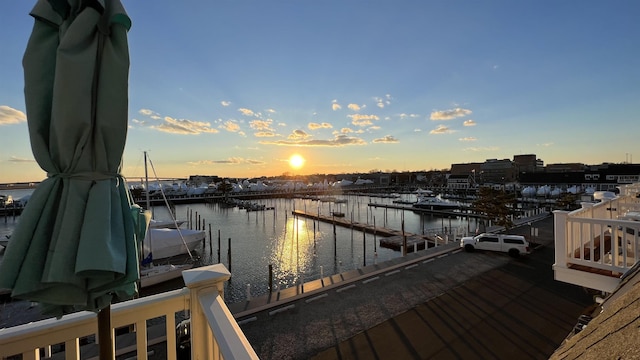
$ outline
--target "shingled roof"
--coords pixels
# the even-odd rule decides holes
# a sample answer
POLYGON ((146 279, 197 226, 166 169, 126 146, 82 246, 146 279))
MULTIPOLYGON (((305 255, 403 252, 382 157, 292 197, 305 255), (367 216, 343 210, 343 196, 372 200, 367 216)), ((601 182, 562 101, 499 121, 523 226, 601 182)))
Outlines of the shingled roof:
POLYGON ((637 264, 624 275, 623 280, 613 293, 606 298, 588 323, 580 330, 579 324, 574 332, 563 343, 554 353, 550 359, 564 360, 575 359, 640 359, 640 263, 637 264))

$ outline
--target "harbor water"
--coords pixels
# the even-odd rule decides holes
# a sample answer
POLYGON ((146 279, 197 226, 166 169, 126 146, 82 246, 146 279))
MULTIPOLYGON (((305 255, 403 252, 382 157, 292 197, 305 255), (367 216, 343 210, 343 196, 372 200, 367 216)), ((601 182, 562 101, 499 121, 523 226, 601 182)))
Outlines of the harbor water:
MULTIPOLYGON (((207 234, 205 242, 196 249, 195 256, 199 265, 222 263, 231 271, 231 278, 225 286, 225 301, 232 303, 269 293, 270 271, 271 266, 273 292, 306 282, 401 256, 401 251, 379 247, 381 236, 362 232, 329 223, 291 215, 296 210, 328 216, 334 213, 343 213, 346 220, 417 234, 474 231, 478 226, 477 220, 464 217, 442 217, 405 210, 371 206, 369 204, 392 205, 394 200, 416 201, 414 194, 404 194, 399 198, 358 195, 334 195, 340 202, 303 198, 279 198, 251 200, 254 204, 265 205, 265 210, 251 211, 218 203, 199 203, 184 205, 175 205, 173 210, 177 219, 187 221, 186 227, 204 230, 207 234)), ((5 217, 0 220, 0 237, 11 234, 20 218, 5 217)), ((153 206, 154 218, 161 220, 170 218, 170 210, 165 206, 153 206)), ((2 193, 18 199, 33 190, 11 190, 2 193)))

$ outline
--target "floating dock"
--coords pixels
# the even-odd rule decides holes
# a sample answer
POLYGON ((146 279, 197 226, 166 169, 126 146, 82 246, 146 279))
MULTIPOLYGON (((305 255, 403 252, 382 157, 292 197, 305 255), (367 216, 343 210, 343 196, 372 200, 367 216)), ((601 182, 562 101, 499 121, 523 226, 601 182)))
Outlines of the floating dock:
POLYGON ((416 234, 377 226, 357 222, 353 222, 343 217, 330 216, 298 210, 293 210, 292 215, 297 216, 304 217, 333 224, 372 234, 381 236, 380 243, 381 247, 389 248, 395 250, 401 250, 406 240, 407 251, 422 250, 428 247, 434 246, 437 244, 444 244, 446 241, 438 237, 416 234))

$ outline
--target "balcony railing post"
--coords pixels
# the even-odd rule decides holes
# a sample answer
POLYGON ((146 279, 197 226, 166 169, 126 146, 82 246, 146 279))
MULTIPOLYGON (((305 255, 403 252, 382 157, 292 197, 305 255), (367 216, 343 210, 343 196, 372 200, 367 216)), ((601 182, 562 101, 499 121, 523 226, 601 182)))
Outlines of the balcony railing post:
POLYGON ((560 210, 553 211, 554 217, 554 236, 555 242, 554 246, 555 250, 555 262, 554 267, 566 267, 567 262, 566 260, 568 253, 567 243, 570 239, 567 239, 567 219, 569 212, 560 210))
POLYGON ((198 300, 199 295, 207 293, 216 292, 224 299, 224 282, 230 279, 230 273, 224 265, 220 264, 213 265, 187 270, 182 273, 183 278, 186 286, 190 292, 190 301, 191 331, 190 335, 191 339, 191 359, 195 360, 200 359, 211 359, 214 355, 214 340, 212 336, 212 332, 198 300))

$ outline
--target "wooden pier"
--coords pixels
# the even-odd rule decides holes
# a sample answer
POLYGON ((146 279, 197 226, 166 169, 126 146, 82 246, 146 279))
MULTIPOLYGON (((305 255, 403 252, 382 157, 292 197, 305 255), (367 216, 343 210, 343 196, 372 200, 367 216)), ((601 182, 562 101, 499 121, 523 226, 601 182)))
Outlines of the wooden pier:
POLYGON ((312 219, 329 223, 372 234, 381 236, 380 242, 380 246, 396 250, 401 250, 404 244, 406 244, 407 252, 411 252, 415 250, 422 250, 428 247, 436 246, 436 243, 441 244, 446 243, 441 238, 432 236, 416 234, 377 226, 357 222, 353 222, 343 217, 329 216, 316 213, 312 213, 300 210, 292 210, 293 215, 312 219))

